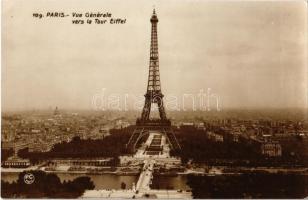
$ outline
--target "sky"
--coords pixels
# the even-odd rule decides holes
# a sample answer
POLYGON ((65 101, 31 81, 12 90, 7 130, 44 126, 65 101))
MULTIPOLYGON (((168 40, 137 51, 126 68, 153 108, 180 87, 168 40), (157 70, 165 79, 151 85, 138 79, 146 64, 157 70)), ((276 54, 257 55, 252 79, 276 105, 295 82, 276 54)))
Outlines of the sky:
MULTIPOLYGON (((166 98, 171 95, 181 98, 184 94, 196 95, 202 90, 206 91, 210 89, 219 99, 222 108, 280 108, 307 107, 307 3, 303 1, 221 1, 175 0, 148 1, 136 0, 123 1, 119 0, 4 0, 2 10, 2 71, 1 75, 2 103, 2 110, 44 109, 57 107, 65 109, 93 109, 93 99, 100 95, 140 96, 146 92, 149 60, 151 26, 150 19, 154 6, 158 17, 158 36, 160 71, 162 91, 166 98), (81 13, 92 12, 111 13, 113 18, 127 19, 125 24, 73 24, 72 12, 81 13), (70 16, 62 18, 34 18, 32 13, 41 13, 45 16, 47 12, 63 12, 70 16)), ((130 97, 127 101, 134 101, 130 97)))

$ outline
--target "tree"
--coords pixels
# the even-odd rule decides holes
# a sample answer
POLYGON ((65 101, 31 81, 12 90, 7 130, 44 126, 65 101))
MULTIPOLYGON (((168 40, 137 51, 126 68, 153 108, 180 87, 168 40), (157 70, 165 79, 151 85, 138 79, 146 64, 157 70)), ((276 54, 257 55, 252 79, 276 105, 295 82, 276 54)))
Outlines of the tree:
POLYGON ((57 175, 52 173, 48 173, 41 171, 34 171, 30 171, 22 172, 19 175, 17 182, 10 183, 2 181, 1 184, 2 188, 1 192, 1 196, 5 198, 17 198, 15 197, 22 198, 20 197, 27 198, 75 198, 79 197, 83 194, 85 190, 89 190, 94 189, 95 185, 94 184, 89 177, 83 176, 84 177, 79 177, 71 181, 64 182, 62 183, 57 175), (25 182, 24 178, 27 173, 31 173, 35 177, 34 182, 30 184, 25 182))
POLYGON ((123 181, 121 184, 121 188, 122 190, 126 189, 126 185, 123 181))

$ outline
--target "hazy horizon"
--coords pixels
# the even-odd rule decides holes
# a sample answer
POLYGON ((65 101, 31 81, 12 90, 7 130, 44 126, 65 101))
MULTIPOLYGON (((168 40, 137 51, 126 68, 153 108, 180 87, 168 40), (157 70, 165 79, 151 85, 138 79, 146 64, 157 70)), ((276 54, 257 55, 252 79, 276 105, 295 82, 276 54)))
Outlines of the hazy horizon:
MULTIPOLYGON (((122 110, 111 109, 101 110, 97 109, 77 108, 76 109, 72 108, 63 108, 59 107, 55 106, 57 107, 40 108, 36 108, 9 110, 2 110, 2 114, 8 113, 12 113, 17 112, 15 113, 22 112, 49 112, 54 113, 54 112, 56 108, 61 112, 65 112, 63 113, 70 112, 124 112, 134 112, 141 113, 142 109, 136 109, 122 110)), ((166 109, 167 115, 169 111, 170 113, 177 112, 196 112, 209 113, 217 112, 248 111, 259 111, 263 112, 272 111, 296 111, 307 112, 307 116, 308 114, 308 108, 292 107, 294 108, 288 107, 290 108, 282 108, 256 107, 245 107, 239 108, 232 107, 234 108, 228 107, 230 108, 225 108, 218 111, 214 109, 213 109, 209 111, 205 110, 194 110, 190 109, 182 110, 167 110, 166 109)))
POLYGON ((92 1, 72 0, 62 1, 46 0, 10 1, 4 0, 2 10, 2 108, 2 112, 52 108, 93 110, 93 97, 101 95, 102 89, 106 88, 106 95, 138 96, 139 100, 146 91, 148 72, 151 28, 150 19, 154 3, 158 17, 158 43, 162 91, 166 98, 170 95, 181 99, 184 94, 192 94, 197 98, 199 91, 210 88, 212 93, 218 96, 221 108, 226 109, 300 108, 307 109, 307 101, 307 5, 305 1, 271 1, 267 2, 213 1, 182 0, 178 1, 147 1, 133 0, 126 4, 116 4, 117 0, 92 1), (33 17, 33 13, 58 12, 70 13, 75 12, 109 12, 116 18, 126 18, 127 23, 120 25, 102 25, 92 24, 76 25, 71 23, 72 17, 64 18, 49 18, 37 19, 33 17))

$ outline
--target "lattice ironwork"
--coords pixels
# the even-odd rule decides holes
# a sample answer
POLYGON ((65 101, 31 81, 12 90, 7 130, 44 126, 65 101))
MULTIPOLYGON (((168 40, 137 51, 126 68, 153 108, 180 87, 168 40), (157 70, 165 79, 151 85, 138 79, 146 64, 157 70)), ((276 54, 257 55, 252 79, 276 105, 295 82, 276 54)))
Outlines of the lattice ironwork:
POLYGON ((161 91, 160 75, 159 70, 159 59, 158 48, 157 27, 158 19, 154 9, 150 22, 151 20, 151 22, 152 27, 151 32, 151 37, 150 58, 149 69, 148 80, 147 91, 145 95, 145 102, 139 122, 144 123, 148 122, 150 120, 150 116, 151 108, 152 103, 156 103, 158 107, 160 118, 163 121, 167 121, 167 119, 164 107, 163 100, 163 95, 161 91))
POLYGON ((150 130, 159 130, 162 134, 166 135, 166 136, 172 149, 180 149, 180 146, 177 140, 171 127, 171 123, 169 119, 167 119, 164 106, 163 99, 164 96, 161 91, 161 86, 159 70, 159 60, 158 47, 157 28, 158 18, 154 9, 152 16, 150 20, 151 22, 151 37, 150 58, 148 79, 147 90, 145 95, 145 103, 142 112, 141 117, 137 119, 136 124, 137 126, 130 139, 127 145, 127 147, 130 151, 134 152, 139 139, 150 130), (150 119, 151 105, 153 104, 157 104, 160 118, 158 119, 150 119))

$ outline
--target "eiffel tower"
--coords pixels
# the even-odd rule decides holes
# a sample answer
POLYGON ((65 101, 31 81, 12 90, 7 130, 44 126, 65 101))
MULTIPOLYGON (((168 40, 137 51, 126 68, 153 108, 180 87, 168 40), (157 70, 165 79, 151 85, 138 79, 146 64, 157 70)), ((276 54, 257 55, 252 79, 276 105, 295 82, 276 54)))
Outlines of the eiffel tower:
POLYGON ((168 142, 171 148, 175 150, 181 150, 180 146, 175 136, 171 126, 171 122, 166 116, 163 100, 164 95, 162 94, 161 89, 159 70, 158 42, 157 35, 157 27, 158 19, 154 9, 150 20, 152 25, 151 36, 150 59, 149 69, 147 89, 145 96, 145 103, 142 112, 141 117, 137 119, 136 123, 136 127, 129 141, 126 145, 128 151, 132 153, 136 151, 136 146, 138 142, 141 138, 149 133, 149 131, 158 131, 166 136, 168 142), (160 118, 158 119, 150 119, 151 105, 153 104, 157 104, 160 118))

